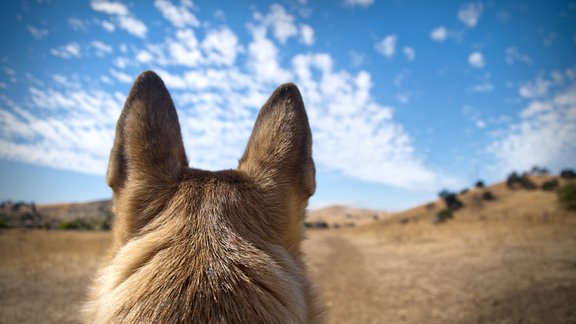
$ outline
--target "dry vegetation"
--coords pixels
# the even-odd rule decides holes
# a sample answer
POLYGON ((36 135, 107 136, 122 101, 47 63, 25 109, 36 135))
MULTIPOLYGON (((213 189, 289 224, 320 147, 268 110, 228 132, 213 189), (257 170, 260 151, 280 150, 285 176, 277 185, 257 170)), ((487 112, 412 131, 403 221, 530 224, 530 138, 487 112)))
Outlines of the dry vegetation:
MULTIPOLYGON (((538 190, 508 190, 503 183, 488 188, 472 190, 460 197, 467 207, 456 212, 454 220, 438 225, 431 224, 435 212, 442 207, 440 202, 416 208, 361 227, 308 231, 308 239, 305 243, 308 264, 326 305, 328 323, 576 323, 576 213, 562 211, 556 207, 555 194, 538 190), (497 199, 488 202, 478 198, 484 190, 490 190, 497 199)), ((73 322, 85 288, 109 242, 109 234, 100 232, 57 232, 12 230, 0 232, 0 323, 58 323, 73 322)))

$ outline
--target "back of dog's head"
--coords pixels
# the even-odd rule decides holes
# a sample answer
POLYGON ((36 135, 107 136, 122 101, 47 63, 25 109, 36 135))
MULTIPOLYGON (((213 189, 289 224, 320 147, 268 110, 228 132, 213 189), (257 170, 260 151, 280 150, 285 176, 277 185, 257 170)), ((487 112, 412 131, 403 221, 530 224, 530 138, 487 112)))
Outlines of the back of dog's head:
POLYGON ((315 172, 311 149, 312 138, 303 102, 297 87, 289 83, 279 87, 261 109, 247 146, 237 169, 213 172, 189 168, 184 148, 177 114, 171 98, 161 79, 152 72, 143 72, 133 85, 118 123, 106 181, 114 192, 114 243, 108 264, 103 268, 95 284, 86 312, 88 321, 141 322, 311 322, 317 317, 300 252, 304 213, 308 200, 315 190, 315 172))

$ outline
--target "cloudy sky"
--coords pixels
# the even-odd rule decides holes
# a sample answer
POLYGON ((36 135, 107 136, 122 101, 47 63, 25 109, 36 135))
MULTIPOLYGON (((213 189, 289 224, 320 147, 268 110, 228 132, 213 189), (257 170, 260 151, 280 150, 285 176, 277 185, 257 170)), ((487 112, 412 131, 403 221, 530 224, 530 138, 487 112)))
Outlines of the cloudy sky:
POLYGON ((189 160, 193 167, 215 170, 236 167, 260 107, 275 88, 286 80, 297 83, 303 95, 313 133, 318 189, 310 205, 317 207, 337 202, 363 207, 398 210, 432 199, 441 188, 459 190, 482 178, 487 182, 499 181, 512 170, 526 170, 537 164, 554 170, 576 166, 576 3, 567 1, 492 1, 488 2, 348 0, 331 1, 289 0, 284 2, 254 1, 127 1, 3 1, 0 5, 1 42, 0 65, 0 198, 45 203, 102 199, 112 196, 104 181, 115 125, 132 82, 142 70, 153 69, 163 78, 176 103, 189 160))

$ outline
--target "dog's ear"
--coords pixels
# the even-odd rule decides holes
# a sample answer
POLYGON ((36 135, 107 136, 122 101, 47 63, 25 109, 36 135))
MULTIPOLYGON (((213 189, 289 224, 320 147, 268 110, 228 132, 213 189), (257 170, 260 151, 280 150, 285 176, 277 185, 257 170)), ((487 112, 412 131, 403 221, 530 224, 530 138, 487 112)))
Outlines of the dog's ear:
POLYGON ((315 170, 312 155, 312 136, 307 116, 302 98, 298 89, 294 84, 289 83, 278 87, 261 109, 245 151, 240 161, 239 169, 258 181, 261 185, 271 190, 280 189, 282 196, 292 192, 299 201, 307 200, 315 191, 315 170))
POLYGON ((116 127, 116 135, 110 158, 107 175, 107 182, 114 192, 115 200, 126 192, 133 196, 139 195, 138 199, 145 201, 147 195, 161 195, 161 191, 180 176, 188 164, 183 145, 177 113, 170 95, 163 82, 154 72, 146 71, 139 75, 131 89, 116 127))

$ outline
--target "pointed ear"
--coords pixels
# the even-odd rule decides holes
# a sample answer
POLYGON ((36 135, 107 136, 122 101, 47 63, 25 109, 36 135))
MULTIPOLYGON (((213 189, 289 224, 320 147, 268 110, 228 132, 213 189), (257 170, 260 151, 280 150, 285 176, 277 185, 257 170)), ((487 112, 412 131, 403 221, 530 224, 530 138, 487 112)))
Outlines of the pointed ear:
POLYGON ((262 108, 256 122, 245 152, 240 161, 239 169, 242 170, 265 186, 285 189, 287 185, 294 189, 294 193, 303 200, 309 198, 315 191, 315 170, 312 155, 312 136, 307 116, 302 98, 298 89, 294 84, 288 83, 277 88, 262 108))
POLYGON ((136 183, 140 186, 152 188, 160 188, 167 183, 177 178, 188 164, 183 145, 178 118, 172 99, 162 80, 153 72, 147 71, 140 74, 133 85, 127 99, 117 125, 115 141, 111 152, 107 176, 107 182, 117 196, 129 183, 136 183))

